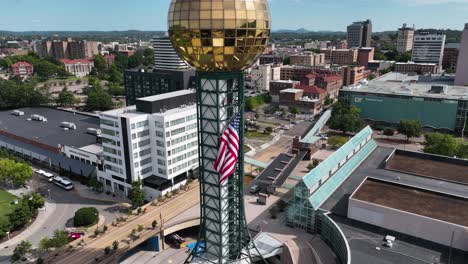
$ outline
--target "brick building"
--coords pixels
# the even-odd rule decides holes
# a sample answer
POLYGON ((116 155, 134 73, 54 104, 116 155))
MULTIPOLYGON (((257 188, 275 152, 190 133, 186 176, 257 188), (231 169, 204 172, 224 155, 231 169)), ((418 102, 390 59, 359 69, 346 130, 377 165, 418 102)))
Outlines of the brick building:
POLYGON ((374 48, 370 47, 364 47, 358 49, 358 57, 357 61, 359 66, 363 66, 367 68, 368 68, 369 61, 373 61, 374 57, 374 48))
POLYGON ((452 69, 456 70, 457 65, 458 61, 460 45, 459 43, 449 43, 445 45, 444 51, 443 60, 442 64, 444 69, 452 69))
POLYGON ((343 86, 348 86, 356 84, 363 80, 367 79, 370 73, 370 70, 366 70, 364 66, 346 66, 342 68, 343 86))
POLYGON ((291 56, 290 57, 290 63, 291 65, 304 66, 316 66, 323 65, 325 62, 325 55, 320 53, 306 52, 304 53, 299 54, 291 56))
POLYGON ((354 64, 357 62, 358 58, 358 50, 356 49, 328 49, 326 50, 320 50, 322 51, 320 52, 325 54, 325 61, 332 64, 347 65, 354 64))
POLYGON ((272 102, 275 103, 279 103, 279 96, 281 91, 284 90, 294 88, 298 85, 299 85, 299 82, 298 81, 286 80, 278 80, 276 81, 271 81, 270 84, 270 95, 272 98, 272 102))
POLYGON ((25 77, 33 75, 34 69, 33 65, 27 62, 17 62, 11 66, 13 76, 25 77))

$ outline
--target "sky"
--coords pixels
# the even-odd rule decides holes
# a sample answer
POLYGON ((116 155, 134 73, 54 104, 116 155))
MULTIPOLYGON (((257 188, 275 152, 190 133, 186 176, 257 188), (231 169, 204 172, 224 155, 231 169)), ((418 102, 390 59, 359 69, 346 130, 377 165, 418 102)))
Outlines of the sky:
MULTIPOLYGON (((461 30, 468 21, 468 0, 269 0, 273 21, 272 25, 274 30, 281 29, 296 29, 303 28, 314 31, 346 31, 346 26, 354 21, 369 19, 373 21, 374 32, 391 30, 395 30, 405 22, 418 28, 456 29, 461 30)), ((84 31, 95 30, 99 31, 118 30, 167 30, 166 18, 170 0, 4 0, 0 0, 0 30, 21 31, 84 31)))

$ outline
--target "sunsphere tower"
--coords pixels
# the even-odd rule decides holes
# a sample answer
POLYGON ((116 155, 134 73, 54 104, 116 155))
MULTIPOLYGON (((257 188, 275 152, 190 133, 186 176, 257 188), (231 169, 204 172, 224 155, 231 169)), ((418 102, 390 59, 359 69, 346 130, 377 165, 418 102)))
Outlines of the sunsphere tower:
POLYGON ((174 47, 181 57, 197 70, 197 94, 199 135, 201 222, 199 242, 196 247, 203 251, 197 258, 199 262, 214 263, 251 263, 249 247, 252 245, 246 223, 243 195, 244 185, 244 156, 243 152, 244 120, 244 70, 250 67, 264 50, 270 35, 271 21, 267 0, 172 0, 168 16, 169 34, 174 47), (231 119, 239 111, 242 116, 239 129, 240 149, 234 174, 226 181, 220 183, 220 177, 214 166, 218 151, 218 141, 219 137, 231 119))

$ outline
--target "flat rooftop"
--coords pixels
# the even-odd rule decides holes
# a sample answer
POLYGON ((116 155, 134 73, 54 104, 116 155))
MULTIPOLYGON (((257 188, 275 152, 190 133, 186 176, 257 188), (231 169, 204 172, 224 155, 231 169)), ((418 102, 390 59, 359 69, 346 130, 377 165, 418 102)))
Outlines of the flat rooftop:
POLYGON ((455 182, 468 185, 468 161, 453 159, 439 156, 424 154, 398 150, 394 152, 386 166, 387 169, 393 170, 405 173, 428 177, 455 182))
POLYGON ((378 147, 361 164, 338 188, 322 205, 320 208, 331 212, 336 215, 347 217, 348 203, 349 198, 367 177, 370 177, 400 184, 404 184, 418 188, 444 193, 455 196, 468 197, 468 189, 466 185, 433 177, 426 177, 418 176, 412 173, 408 173, 386 169, 385 165, 385 161, 396 149, 390 148, 378 147))
POLYGON ((53 147, 57 148, 59 144, 79 148, 86 146, 91 145, 96 143, 96 136, 92 135, 86 133, 87 128, 99 128, 99 117, 91 116, 44 107, 30 108, 29 107, 16 109, 24 112, 24 116, 16 116, 11 114, 12 110, 8 111, 0 111, 0 130, 23 138, 31 140, 53 147), (76 124, 77 129, 66 131, 60 127, 61 122, 71 122, 76 124), (41 115, 48 119, 48 122, 26 121, 33 114, 41 115))
POLYGON ((468 199, 445 194, 405 185, 383 181, 376 179, 368 178, 361 186, 351 198, 407 212, 464 226, 468 226, 468 199))
POLYGON ((453 86, 453 77, 443 76, 413 76, 401 73, 392 72, 387 74, 386 74, 358 87, 344 87, 343 91, 351 91, 359 93, 369 93, 393 95, 413 96, 422 97, 443 99, 462 100, 468 100, 468 87, 462 86, 453 86), (432 85, 447 85, 448 89, 443 93, 431 93, 432 85))

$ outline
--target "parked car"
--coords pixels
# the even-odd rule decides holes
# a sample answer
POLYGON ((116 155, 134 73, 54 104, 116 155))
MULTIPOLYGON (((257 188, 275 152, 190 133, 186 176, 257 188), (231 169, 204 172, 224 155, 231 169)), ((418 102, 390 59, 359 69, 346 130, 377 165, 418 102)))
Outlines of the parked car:
POLYGON ((261 189, 260 186, 255 184, 256 185, 252 185, 250 188, 250 193, 255 194, 261 191, 259 190, 261 189))
POLYGON ((180 248, 180 244, 175 237, 172 234, 170 235, 165 238, 166 243, 171 245, 175 248, 178 249, 180 248))
POLYGON ((186 240, 177 234, 176 233, 172 234, 172 235, 176 241, 180 243, 181 244, 186 242, 186 240))

